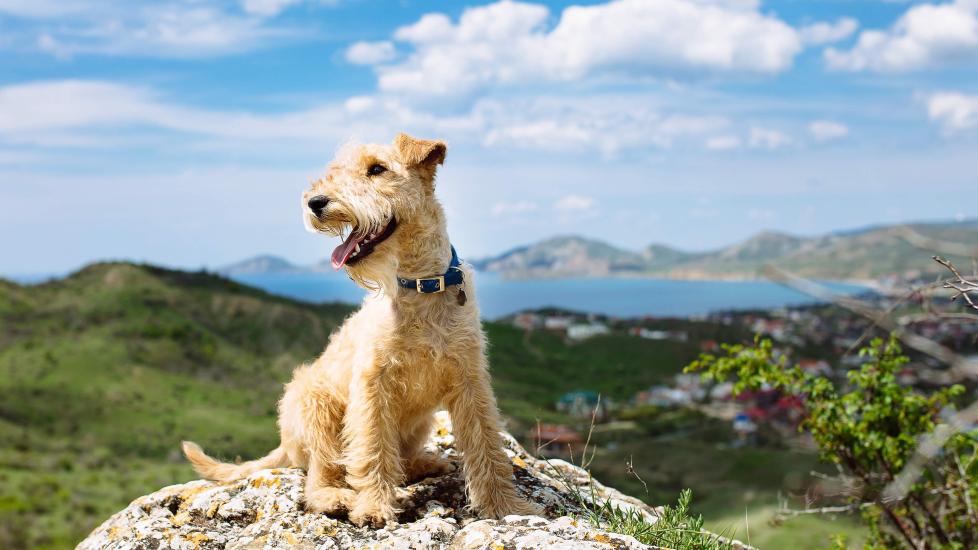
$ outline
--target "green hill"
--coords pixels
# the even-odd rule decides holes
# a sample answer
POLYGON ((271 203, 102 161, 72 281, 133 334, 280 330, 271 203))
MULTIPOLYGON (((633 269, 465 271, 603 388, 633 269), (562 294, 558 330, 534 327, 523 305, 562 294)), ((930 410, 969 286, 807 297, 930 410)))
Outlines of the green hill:
MULTIPOLYGON (((280 298, 211 274, 183 272, 122 263, 93 264, 65 279, 30 287, 0 280, 0 549, 70 547, 97 523, 134 498, 158 487, 194 477, 177 452, 180 439, 196 439, 218 455, 248 457, 262 454, 276 444, 275 408, 283 383, 296 365, 321 353, 330 333, 353 309, 345 304, 313 305, 280 298)), ((572 348, 556 336, 540 333, 525 341, 523 333, 507 325, 489 323, 491 350, 497 393, 516 433, 532 425, 536 418, 561 419, 549 406, 565 391, 587 387, 619 400, 676 372, 695 352, 689 346, 618 336, 600 338, 572 348)))

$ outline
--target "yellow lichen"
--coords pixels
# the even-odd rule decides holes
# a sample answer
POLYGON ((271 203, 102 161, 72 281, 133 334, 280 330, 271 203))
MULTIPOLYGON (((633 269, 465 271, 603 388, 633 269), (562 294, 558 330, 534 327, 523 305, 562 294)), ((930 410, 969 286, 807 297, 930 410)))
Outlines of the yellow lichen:
POLYGON ((253 488, 257 488, 266 487, 271 488, 278 487, 281 483, 280 477, 271 478, 260 477, 251 479, 250 484, 253 488))
POLYGON ((315 531, 316 535, 319 536, 333 537, 339 532, 335 527, 328 530, 323 526, 318 526, 315 531))
POLYGON ((290 532, 285 532, 283 535, 286 541, 291 545, 297 545, 299 542, 297 538, 290 532))
POLYGON ((169 518, 172 525, 179 527, 191 521, 191 518, 189 513, 185 511, 182 511, 177 514, 169 518))
POLYGON ((198 549, 201 543, 205 542, 210 540, 209 536, 203 533, 192 533, 184 537, 188 540, 194 544, 194 550, 198 549))
POLYGON ((519 467, 523 469, 527 469, 527 465, 526 463, 521 457, 517 456, 516 455, 513 459, 513 463, 519 467))

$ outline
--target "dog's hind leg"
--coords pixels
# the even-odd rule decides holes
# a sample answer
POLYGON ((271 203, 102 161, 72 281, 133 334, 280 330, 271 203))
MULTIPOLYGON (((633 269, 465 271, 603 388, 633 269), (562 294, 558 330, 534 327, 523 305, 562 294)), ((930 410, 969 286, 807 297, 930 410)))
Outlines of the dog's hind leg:
POLYGON ((344 470, 342 466, 328 463, 320 453, 312 453, 309 457, 305 490, 305 503, 308 510, 313 512, 331 514, 331 515, 351 510, 357 493, 344 485, 344 470))
POLYGON ((430 414, 423 417, 403 436, 401 443, 401 454, 404 471, 407 479, 411 481, 433 476, 439 476, 454 471, 455 467, 451 462, 423 448, 432 430, 433 418, 430 414))

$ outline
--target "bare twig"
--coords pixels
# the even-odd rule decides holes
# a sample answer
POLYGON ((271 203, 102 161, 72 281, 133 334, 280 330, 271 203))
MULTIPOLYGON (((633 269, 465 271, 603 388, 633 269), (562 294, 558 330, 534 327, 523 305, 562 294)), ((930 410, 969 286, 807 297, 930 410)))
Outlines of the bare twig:
MULTIPOLYGON (((960 377, 978 377, 978 361, 967 359, 947 348, 926 338, 905 331, 884 311, 879 310, 862 301, 837 295, 823 286, 773 266, 765 266, 764 271, 768 277, 818 299, 838 305, 869 319, 877 326, 894 334, 906 345, 920 352, 931 356, 949 365, 952 373, 960 377)), ((912 458, 903 469, 886 487, 883 494, 883 502, 891 502, 905 498, 910 488, 919 478, 926 464, 932 460, 950 439, 978 421, 978 400, 953 416, 948 423, 939 425, 932 434, 922 440, 912 458)))
POLYGON ((924 337, 906 331, 889 316, 886 311, 880 310, 861 300, 839 295, 819 284, 773 266, 769 265, 764 267, 763 272, 769 278, 823 301, 837 305, 865 317, 881 328, 896 335, 905 345, 927 355, 929 355, 950 366, 950 372, 959 379, 978 376, 978 361, 965 358, 950 349, 924 337))
POLYGON ((902 499, 920 476, 926 464, 937 455, 946 443, 955 435, 967 429, 978 421, 978 400, 964 409, 954 414, 946 424, 938 425, 932 434, 922 440, 913 456, 904 468, 885 489, 883 495, 884 500, 890 501, 902 499))
POLYGON ((973 292, 978 294, 978 282, 969 280, 962 276, 955 266, 948 260, 939 256, 934 256, 933 259, 947 269, 954 275, 955 279, 944 282, 943 287, 957 292, 951 298, 952 302, 961 296, 972 309, 978 310, 978 304, 976 304, 971 294, 973 292))
POLYGON ((961 243, 950 242, 925 236, 908 226, 895 227, 897 234, 906 241, 913 246, 932 253, 937 252, 943 254, 968 258, 978 258, 978 247, 961 243))
POLYGON ((633 456, 630 454, 629 459, 626 463, 626 474, 632 475, 642 483, 644 487, 646 494, 648 494, 648 488, 647 484, 638 474, 634 467, 633 462, 633 456))
POLYGON ((876 502, 859 502, 846 505, 821 507, 817 508, 793 509, 785 507, 780 508, 774 513, 778 519, 783 519, 806 515, 833 514, 854 512, 864 508, 874 506, 876 502))

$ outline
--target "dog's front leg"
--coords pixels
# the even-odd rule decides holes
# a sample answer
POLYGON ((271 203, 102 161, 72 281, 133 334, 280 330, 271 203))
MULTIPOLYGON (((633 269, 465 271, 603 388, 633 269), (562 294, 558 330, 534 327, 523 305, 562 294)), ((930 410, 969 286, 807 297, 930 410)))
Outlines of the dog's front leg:
POLYGON ((396 411, 391 408, 397 404, 385 378, 384 365, 377 365, 353 374, 344 425, 345 461, 347 468, 347 482, 358 493, 349 515, 351 521, 360 526, 368 524, 378 527, 394 520, 398 511, 395 506, 395 490, 405 480, 400 456, 396 411))
POLYGON ((497 407, 489 381, 486 358, 481 353, 471 364, 462 366, 457 373, 458 378, 447 401, 457 445, 462 452, 463 469, 471 505, 485 517, 500 518, 510 514, 527 515, 540 515, 542 508, 521 498, 516 491, 513 480, 513 466, 503 449, 503 442, 500 434, 501 424, 497 407))

